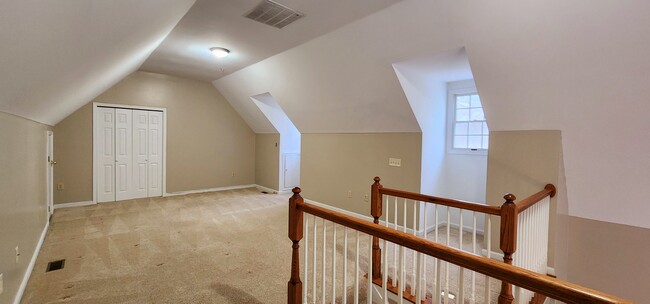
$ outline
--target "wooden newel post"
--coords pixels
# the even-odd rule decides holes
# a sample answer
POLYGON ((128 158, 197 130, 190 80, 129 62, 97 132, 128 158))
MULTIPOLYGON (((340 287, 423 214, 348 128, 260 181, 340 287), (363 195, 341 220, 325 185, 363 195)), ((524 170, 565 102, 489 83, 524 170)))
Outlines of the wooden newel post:
MULTIPOLYGON (((379 219, 382 214, 382 196, 379 190, 384 187, 380 183, 380 177, 374 177, 374 182, 371 188, 371 215, 373 216, 375 224, 379 224, 379 219)), ((373 279, 377 279, 382 277, 381 270, 381 250, 379 244, 379 238, 373 236, 372 253, 372 274, 373 279)))
POLYGON ((297 209, 297 206, 304 203, 303 199, 300 195, 301 189, 297 187, 293 188, 293 195, 289 200, 289 212, 288 235, 292 242, 292 252, 291 277, 288 283, 288 304, 302 304, 302 283, 300 279, 299 243, 303 236, 303 212, 297 209))
MULTIPOLYGON (((504 254, 504 262, 512 265, 512 256, 516 250, 517 230, 517 225, 518 221, 517 219, 518 213, 516 204, 514 202, 516 199, 515 195, 509 193, 504 196, 506 202, 501 206, 500 247, 504 254)), ((514 301, 512 290, 512 284, 502 281, 502 286, 498 301, 499 304, 512 304, 514 301)))

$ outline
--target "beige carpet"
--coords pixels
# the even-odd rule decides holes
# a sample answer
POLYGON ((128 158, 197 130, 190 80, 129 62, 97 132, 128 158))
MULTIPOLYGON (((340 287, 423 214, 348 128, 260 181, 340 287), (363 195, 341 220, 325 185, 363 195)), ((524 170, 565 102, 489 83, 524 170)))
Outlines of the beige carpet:
POLYGON ((286 285, 289 278, 291 243, 287 236, 287 196, 262 194, 254 188, 165 198, 143 199, 83 207, 56 210, 52 222, 21 303, 286 303, 286 285), (47 261, 66 258, 65 269, 45 273, 47 261))
MULTIPOLYGON (((287 235, 288 195, 261 194, 256 188, 163 198, 143 199, 56 210, 46 238, 21 303, 269 303, 286 303, 286 291, 290 268, 291 244, 287 235), (66 258, 65 269, 45 273, 47 262, 66 258)), ((342 303, 344 289, 349 304, 354 302, 354 265, 355 233, 350 230, 348 242, 348 285, 343 287, 343 229, 340 225, 337 230, 337 288, 336 303, 342 303)), ((368 268, 368 236, 361 233, 359 267, 359 303, 367 303, 367 282, 364 276, 368 268)), ((316 303, 322 303, 322 220, 318 219, 317 224, 316 303)), ((332 224, 328 223, 326 261, 326 302, 331 302, 332 224)), ((304 275, 304 240, 301 244, 301 276, 308 294, 309 303, 313 298, 313 255, 309 256, 308 279, 304 275)), ((449 281, 442 279, 452 292, 457 293, 458 267, 450 267, 449 281)), ((309 249, 313 249, 313 219, 309 216, 309 249)), ((484 276, 476 276, 477 292, 484 289, 484 276)), ((408 275, 412 262, 412 257, 407 249, 405 259, 408 275)), ((387 250, 389 261, 389 275, 392 276, 392 245, 387 250)), ((434 290, 432 274, 427 281, 429 297, 434 290)), ((449 238, 452 246, 458 247, 458 233, 449 238)), ((476 303, 482 303, 484 298, 482 291, 476 298, 476 303)), ((433 259, 427 259, 429 273, 433 268, 433 259)), ((470 238, 467 234, 464 240, 466 250, 470 238)), ((441 229, 439 242, 445 242, 441 229)), ((492 289, 498 288, 498 282, 493 282, 492 289)), ((427 236, 432 240, 435 234, 431 233, 427 236)), ((469 272, 464 279, 468 284, 469 272)), ((411 277, 405 282, 410 286, 411 277)), ((491 299, 497 295, 492 291, 491 299)))

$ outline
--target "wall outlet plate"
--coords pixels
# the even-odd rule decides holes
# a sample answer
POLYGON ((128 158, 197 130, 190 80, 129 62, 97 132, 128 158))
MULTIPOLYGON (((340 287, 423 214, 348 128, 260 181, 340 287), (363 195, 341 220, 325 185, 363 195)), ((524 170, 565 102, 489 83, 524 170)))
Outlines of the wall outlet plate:
POLYGON ((400 167, 401 167, 401 159, 397 158, 389 158, 389 166, 400 167))
POLYGON ((16 258, 15 259, 16 264, 18 264, 20 259, 20 255, 19 246, 16 246, 15 249, 16 258))

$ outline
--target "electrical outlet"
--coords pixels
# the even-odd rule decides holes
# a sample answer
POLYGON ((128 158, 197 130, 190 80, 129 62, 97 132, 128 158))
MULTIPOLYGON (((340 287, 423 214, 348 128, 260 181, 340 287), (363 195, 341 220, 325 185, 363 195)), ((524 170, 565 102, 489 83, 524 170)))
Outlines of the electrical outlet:
POLYGON ((3 292, 3 275, 4 274, 0 273, 0 294, 4 293, 3 292))
POLYGON ((369 195, 367 194, 365 194, 364 197, 363 196, 365 202, 368 202, 369 200, 369 195))
POLYGON ((57 187, 56 187, 58 191, 64 190, 64 183, 60 182, 61 183, 57 183, 57 187))
POLYGON ((232 171, 231 174, 232 177, 235 177, 236 175, 234 171, 232 171))
POLYGON ((20 253, 19 246, 16 246, 15 249, 16 258, 15 259, 16 264, 18 264, 20 259, 20 253))
POLYGON ((389 158, 389 166, 400 167, 401 167, 401 159, 397 158, 389 158))
POLYGON ((348 198, 352 198, 352 191, 350 190, 348 190, 347 195, 348 198))

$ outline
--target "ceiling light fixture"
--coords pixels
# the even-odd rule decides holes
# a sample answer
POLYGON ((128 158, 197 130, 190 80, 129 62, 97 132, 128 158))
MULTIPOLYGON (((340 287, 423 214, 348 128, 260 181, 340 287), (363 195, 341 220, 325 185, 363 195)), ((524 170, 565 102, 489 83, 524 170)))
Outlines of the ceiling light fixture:
POLYGON ((222 58, 228 56, 230 52, 228 49, 219 47, 213 47, 209 49, 215 57, 216 56, 218 58, 222 58))

